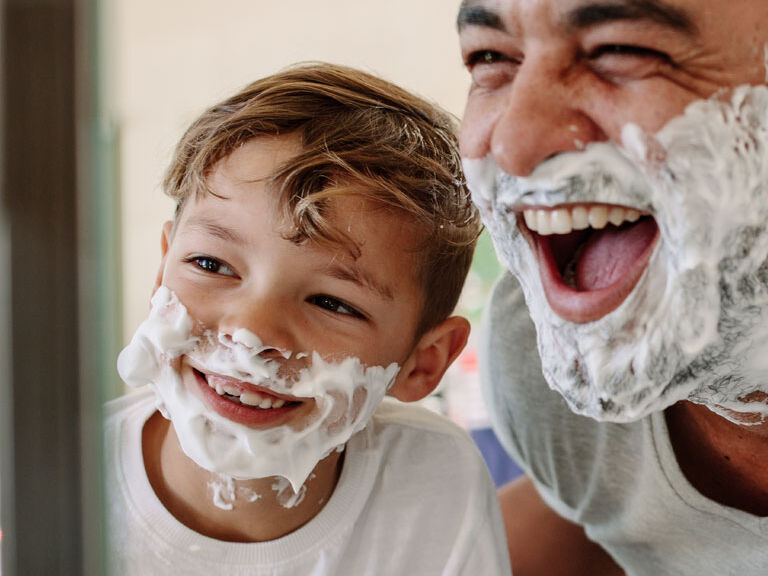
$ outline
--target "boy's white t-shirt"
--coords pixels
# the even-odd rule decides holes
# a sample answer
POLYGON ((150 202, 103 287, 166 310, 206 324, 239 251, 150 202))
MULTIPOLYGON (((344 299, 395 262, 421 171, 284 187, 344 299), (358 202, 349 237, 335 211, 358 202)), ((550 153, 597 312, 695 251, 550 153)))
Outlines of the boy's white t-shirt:
POLYGON ((422 408, 385 400, 368 426, 348 441, 341 478, 330 500, 315 518, 294 532, 276 540, 262 543, 229 543, 203 536, 180 523, 166 510, 153 491, 144 469, 141 444, 142 427, 155 410, 154 395, 146 391, 122 397, 107 405, 106 428, 109 563, 113 575, 211 575, 223 576, 352 575, 446 575, 494 576, 510 573, 507 547, 493 485, 482 458, 467 434, 451 422, 422 408))

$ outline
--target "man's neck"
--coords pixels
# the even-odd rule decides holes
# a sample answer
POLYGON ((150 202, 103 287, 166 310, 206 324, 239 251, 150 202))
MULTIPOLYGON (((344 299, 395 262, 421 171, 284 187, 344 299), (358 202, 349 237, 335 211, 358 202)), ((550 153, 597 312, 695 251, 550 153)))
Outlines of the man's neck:
POLYGON ((705 406, 682 401, 667 409, 666 416, 670 437, 678 463, 689 482, 703 495, 721 504, 742 510, 758 516, 768 516, 768 424, 750 425, 739 425, 720 416, 705 406))
POLYGON ((272 540, 293 532, 316 516, 331 496, 340 476, 343 454, 335 451, 319 463, 305 484, 306 491, 301 498, 291 498, 293 491, 285 480, 276 477, 248 480, 233 480, 201 468, 184 454, 172 425, 157 412, 145 423, 142 439, 144 463, 151 485, 164 506, 183 524, 201 534, 215 539, 234 542, 258 542, 272 540))

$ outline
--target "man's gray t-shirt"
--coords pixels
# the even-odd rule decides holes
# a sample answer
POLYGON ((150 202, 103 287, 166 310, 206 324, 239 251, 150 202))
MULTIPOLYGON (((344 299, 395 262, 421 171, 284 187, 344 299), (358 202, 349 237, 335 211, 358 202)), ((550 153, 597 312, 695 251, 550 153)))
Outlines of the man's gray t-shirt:
POLYGON ((642 575, 702 576, 707 575, 768 575, 768 519, 723 506, 703 496, 687 481, 677 463, 670 441, 664 413, 658 413, 631 424, 602 423, 573 413, 559 394, 549 388, 542 376, 535 341, 535 331, 516 280, 507 273, 496 285, 487 311, 481 347, 482 383, 493 426, 506 449, 524 467, 547 503, 561 515, 584 526, 589 537, 607 549, 629 576, 642 575))

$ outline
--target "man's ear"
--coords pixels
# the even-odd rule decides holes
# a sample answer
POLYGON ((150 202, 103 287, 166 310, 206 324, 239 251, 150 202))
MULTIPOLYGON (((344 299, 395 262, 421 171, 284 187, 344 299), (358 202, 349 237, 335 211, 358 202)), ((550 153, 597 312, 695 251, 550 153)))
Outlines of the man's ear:
POLYGON ((161 242, 161 259, 152 293, 153 295, 162 283, 166 260, 171 240, 173 228, 173 221, 167 221, 162 225, 161 242))
POLYGON ((470 330, 470 325, 468 320, 462 317, 455 316, 447 319, 422 335, 407 360, 403 364, 394 384, 389 391, 390 395, 404 402, 412 402, 422 399, 436 388, 447 369, 464 348, 467 342, 470 330))

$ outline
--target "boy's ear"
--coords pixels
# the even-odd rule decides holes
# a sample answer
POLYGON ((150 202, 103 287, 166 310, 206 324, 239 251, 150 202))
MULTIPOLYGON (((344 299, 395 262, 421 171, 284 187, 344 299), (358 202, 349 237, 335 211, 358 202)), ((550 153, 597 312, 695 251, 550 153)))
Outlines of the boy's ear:
POLYGON ((162 283, 166 259, 171 239, 173 225, 173 221, 167 221, 162 225, 161 242, 161 259, 152 293, 153 295, 162 283))
POLYGON ((422 335, 398 374, 394 384, 387 393, 404 402, 412 402, 422 399, 436 388, 447 369, 464 348, 467 342, 470 330, 470 325, 468 320, 462 317, 455 316, 447 319, 422 335))

